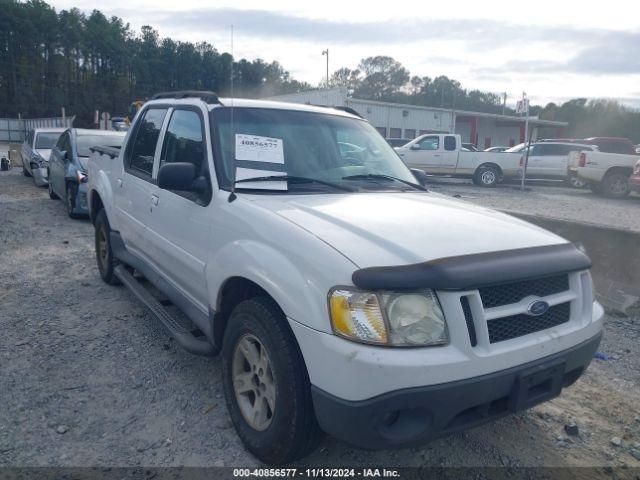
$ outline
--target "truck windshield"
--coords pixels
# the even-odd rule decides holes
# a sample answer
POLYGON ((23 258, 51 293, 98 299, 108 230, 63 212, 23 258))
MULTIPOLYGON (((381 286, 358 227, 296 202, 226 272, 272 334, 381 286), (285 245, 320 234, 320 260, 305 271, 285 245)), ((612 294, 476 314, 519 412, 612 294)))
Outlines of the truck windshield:
POLYGON ((35 145, 35 149, 52 149, 55 144, 60 136, 62 132, 41 132, 37 134, 35 145))
MULTIPOLYGON (((211 111, 218 181, 221 188, 230 189, 234 176, 234 168, 256 169, 256 177, 271 172, 275 175, 285 175, 327 182, 351 188, 366 184, 367 189, 375 188, 386 189, 407 188, 406 183, 417 184, 414 176, 380 134, 365 121, 333 114, 261 108, 233 108, 233 125, 230 107, 220 107, 211 111)), ((294 190, 317 188, 320 182, 295 182, 294 190)), ((245 183, 239 183, 236 188, 244 188, 245 183)))

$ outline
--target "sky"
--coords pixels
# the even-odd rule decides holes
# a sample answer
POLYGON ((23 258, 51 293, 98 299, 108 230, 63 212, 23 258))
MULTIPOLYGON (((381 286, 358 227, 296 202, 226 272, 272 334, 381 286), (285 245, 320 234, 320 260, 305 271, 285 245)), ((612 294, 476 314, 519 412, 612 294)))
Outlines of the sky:
POLYGON ((629 1, 612 0, 602 3, 539 0, 528 7, 526 2, 477 1, 433 2, 406 0, 396 7, 392 2, 354 1, 219 0, 215 2, 150 0, 112 0, 107 3, 90 0, 55 0, 49 2, 59 10, 76 6, 87 13, 96 8, 108 15, 118 15, 138 31, 142 25, 152 25, 162 35, 178 40, 211 42, 219 51, 230 51, 233 24, 233 53, 236 58, 276 60, 296 78, 316 85, 325 78, 326 60, 321 51, 329 49, 329 72, 342 67, 356 68, 361 58, 386 54, 401 62, 413 75, 430 76, 446 75, 461 82, 464 88, 506 93, 511 106, 526 92, 532 103, 562 102, 577 97, 617 99, 630 106, 640 109, 640 8, 629 1))

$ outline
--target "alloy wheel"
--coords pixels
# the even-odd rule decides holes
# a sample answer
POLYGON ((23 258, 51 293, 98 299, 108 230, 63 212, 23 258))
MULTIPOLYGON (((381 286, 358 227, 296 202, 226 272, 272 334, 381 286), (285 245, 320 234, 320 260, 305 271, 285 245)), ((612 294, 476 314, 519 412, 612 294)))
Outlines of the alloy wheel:
POLYGON ((238 341, 234 351, 232 363, 232 378, 235 397, 240 410, 246 422, 254 429, 260 431, 266 430, 272 422, 275 412, 276 384, 268 353, 262 342, 252 334, 244 334, 238 341))
POLYGON ((484 185, 491 185, 495 183, 496 181, 496 176, 494 172, 490 170, 486 170, 488 171, 484 171, 481 175, 481 179, 484 185))

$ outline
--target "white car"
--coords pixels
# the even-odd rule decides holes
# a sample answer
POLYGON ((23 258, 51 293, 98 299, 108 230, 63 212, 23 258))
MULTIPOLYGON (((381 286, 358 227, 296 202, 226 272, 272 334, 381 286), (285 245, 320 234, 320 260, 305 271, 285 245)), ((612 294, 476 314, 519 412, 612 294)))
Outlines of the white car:
POLYGON ((89 162, 89 206, 95 229, 96 257, 101 278, 109 284, 124 283, 153 313, 186 350, 203 355, 221 354, 224 390, 231 419, 246 448, 264 462, 279 465, 302 457, 315 449, 322 430, 357 446, 378 449, 422 443, 532 406, 556 396, 583 374, 601 340, 603 308, 594 300, 589 258, 581 248, 540 228, 504 214, 430 192, 422 187, 380 134, 363 118, 337 109, 253 100, 219 98, 213 93, 181 92, 158 95, 142 107, 121 149, 96 147, 89 162), (150 282, 189 317, 191 324, 179 323, 147 289, 150 282))
POLYGON ((520 164, 522 168, 526 161, 526 176, 527 180, 560 180, 565 181, 575 188, 581 188, 586 186, 586 182, 578 178, 571 170, 569 161, 569 157, 572 152, 591 151, 595 151, 599 148, 596 145, 554 141, 544 141, 540 142, 531 143, 528 160, 526 158, 526 144, 521 144, 506 150, 506 153, 517 153, 522 154, 520 164))
POLYGON ((38 186, 45 186, 48 184, 47 173, 47 166, 51 150, 64 130, 64 128, 37 128, 28 132, 24 141, 21 147, 21 156, 22 160, 23 174, 34 179, 34 183, 38 186))
POLYGON ((517 177, 520 170, 519 163, 520 155, 514 154, 510 155, 498 152, 485 152, 471 151, 462 143, 460 134, 425 134, 420 136, 403 146, 395 149, 406 165, 433 175, 443 175, 466 178, 471 178, 475 184, 486 187, 494 187, 504 179, 517 177))

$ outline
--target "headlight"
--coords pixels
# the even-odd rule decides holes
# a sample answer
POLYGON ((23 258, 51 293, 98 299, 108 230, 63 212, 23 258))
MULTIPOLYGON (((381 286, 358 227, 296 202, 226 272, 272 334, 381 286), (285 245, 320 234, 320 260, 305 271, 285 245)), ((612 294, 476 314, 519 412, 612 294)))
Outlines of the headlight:
POLYGON ((371 292, 354 290, 347 288, 336 288, 330 292, 329 300, 332 328, 337 335, 359 342, 395 346, 420 346, 445 344, 448 340, 446 322, 436 295, 430 290, 415 292, 371 292))

